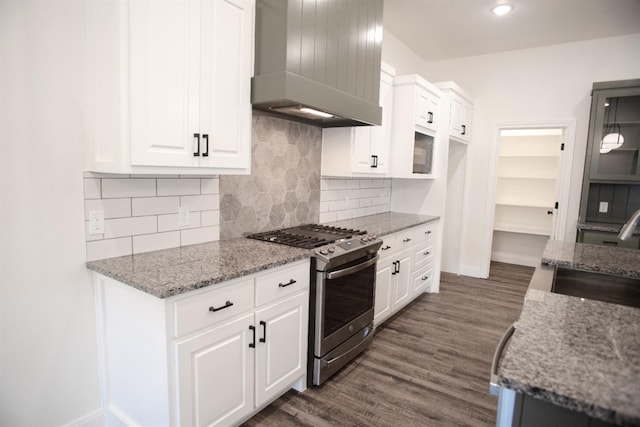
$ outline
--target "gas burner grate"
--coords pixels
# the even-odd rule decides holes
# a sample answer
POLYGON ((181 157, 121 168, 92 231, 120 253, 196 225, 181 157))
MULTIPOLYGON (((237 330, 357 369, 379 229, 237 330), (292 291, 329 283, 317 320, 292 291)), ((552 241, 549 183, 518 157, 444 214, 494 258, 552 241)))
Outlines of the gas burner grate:
POLYGON ((324 225, 312 224, 299 226, 284 229, 252 234, 246 237, 254 239, 307 249, 311 249, 335 242, 338 240, 351 238, 355 235, 363 235, 367 232, 358 230, 324 225))

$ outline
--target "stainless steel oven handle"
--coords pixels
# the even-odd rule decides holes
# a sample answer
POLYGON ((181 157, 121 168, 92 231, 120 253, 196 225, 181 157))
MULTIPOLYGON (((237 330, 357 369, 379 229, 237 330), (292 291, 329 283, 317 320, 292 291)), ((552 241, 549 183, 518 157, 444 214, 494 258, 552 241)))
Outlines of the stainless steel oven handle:
POLYGON ((498 395, 500 387, 498 383, 498 364, 503 351, 506 345, 512 336, 515 331, 515 321, 509 327, 502 336, 494 353, 491 366, 490 387, 490 394, 494 395, 498 395))
POLYGON ((378 255, 375 256, 367 261, 357 265, 343 269, 327 273, 326 275, 327 279, 334 279, 349 275, 354 273, 365 269, 375 264, 378 259, 378 255))

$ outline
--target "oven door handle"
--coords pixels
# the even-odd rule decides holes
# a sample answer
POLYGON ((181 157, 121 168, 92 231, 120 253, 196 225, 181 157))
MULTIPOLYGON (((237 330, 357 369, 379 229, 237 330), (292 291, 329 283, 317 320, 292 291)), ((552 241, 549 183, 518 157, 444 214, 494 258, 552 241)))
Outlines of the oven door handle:
POLYGON ((367 261, 357 265, 343 269, 327 273, 326 274, 327 279, 334 279, 349 275, 354 273, 365 269, 375 264, 378 259, 378 254, 376 256, 367 261))

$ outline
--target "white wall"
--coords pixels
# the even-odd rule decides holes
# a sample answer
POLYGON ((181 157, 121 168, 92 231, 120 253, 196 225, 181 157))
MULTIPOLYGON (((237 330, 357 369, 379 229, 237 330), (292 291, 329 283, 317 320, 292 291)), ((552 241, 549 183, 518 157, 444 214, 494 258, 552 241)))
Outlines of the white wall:
POLYGON ((421 73, 430 81, 453 80, 474 97, 473 139, 468 152, 468 168, 465 211, 474 213, 466 217, 463 230, 467 230, 462 256, 462 273, 485 278, 488 273, 492 233, 490 219, 493 206, 486 203, 494 182, 489 182, 489 167, 494 145, 493 127, 496 122, 525 122, 576 118, 575 152, 573 165, 565 240, 575 241, 575 229, 578 213, 588 125, 592 82, 640 78, 640 34, 626 36, 609 38, 444 61, 428 62, 421 73))
POLYGON ((93 295, 85 262, 83 198, 84 130, 81 105, 84 5, 82 0, 43 1, 3 0, 0 6, 0 217, 0 426, 50 426, 87 422, 99 414, 100 403, 93 295))

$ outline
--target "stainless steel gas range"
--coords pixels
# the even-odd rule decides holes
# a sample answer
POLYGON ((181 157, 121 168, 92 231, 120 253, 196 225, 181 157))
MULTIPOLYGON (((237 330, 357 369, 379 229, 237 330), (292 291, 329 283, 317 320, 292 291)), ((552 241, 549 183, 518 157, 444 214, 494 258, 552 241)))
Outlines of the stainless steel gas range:
POLYGON ((369 235, 365 231, 311 224, 269 232, 253 234, 247 237, 271 242, 314 250, 311 266, 311 289, 309 337, 308 377, 308 385, 320 385, 366 348, 371 343, 373 328, 377 251, 383 242, 374 235, 369 235))

